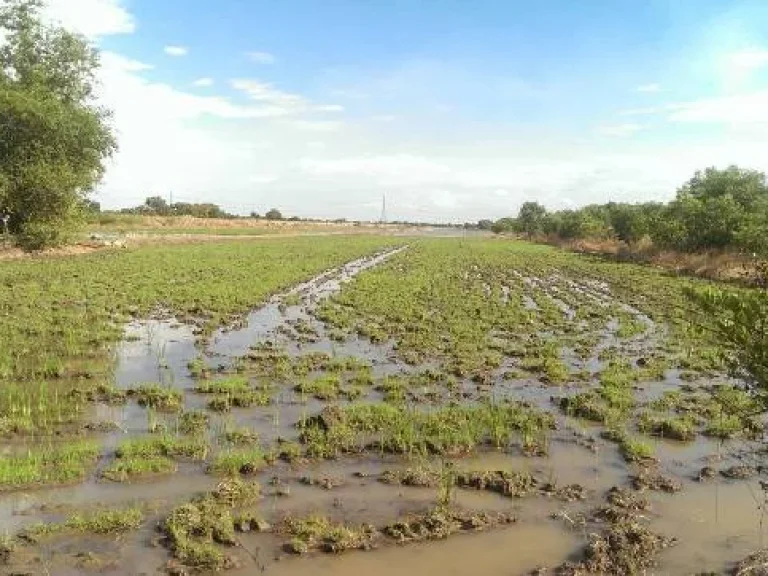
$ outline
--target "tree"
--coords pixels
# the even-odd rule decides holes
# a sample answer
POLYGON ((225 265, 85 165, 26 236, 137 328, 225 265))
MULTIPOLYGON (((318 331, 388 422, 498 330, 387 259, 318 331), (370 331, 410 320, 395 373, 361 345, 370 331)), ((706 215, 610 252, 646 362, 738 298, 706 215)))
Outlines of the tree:
POLYGON ((488 219, 483 219, 478 221, 477 226, 479 230, 487 231, 492 230, 494 222, 488 219))
POLYGON ((0 52, 0 212, 9 215, 9 228, 22 246, 32 249, 61 243, 82 218, 84 201, 104 174, 104 161, 116 151, 116 142, 109 124, 109 112, 94 103, 95 75, 99 65, 98 54, 85 39, 62 28, 44 24, 40 19, 41 0, 5 0, 0 7, 0 34, 5 36, 0 52))
POLYGON ((705 201, 730 196, 741 206, 746 209, 750 208, 757 202, 768 195, 768 184, 765 174, 754 170, 740 168, 733 165, 723 170, 719 170, 713 167, 707 168, 704 172, 698 171, 689 181, 684 184, 678 192, 678 198, 682 196, 689 196, 698 200, 705 201))
POLYGON ((146 198, 143 211, 158 215, 167 215, 171 213, 171 208, 165 199, 159 196, 152 196, 146 198))
POLYGON ((543 221, 547 213, 546 208, 536 202, 525 202, 521 207, 518 214, 518 223, 523 232, 530 238, 535 235, 543 232, 543 221))
POLYGON ((501 218, 494 223, 491 228, 494 233, 498 234, 508 232, 513 232, 515 228, 516 224, 516 220, 512 218, 501 218))
POLYGON ((690 290, 689 295, 711 321, 717 342, 722 346, 727 361, 734 375, 750 383, 760 394, 765 405, 768 401, 768 266, 764 262, 762 272, 761 287, 752 289, 740 290, 719 287, 714 285, 696 290, 690 290))
POLYGON ((283 218, 282 214, 281 213, 278 209, 274 208, 272 208, 265 214, 265 218, 269 220, 282 220, 283 218))

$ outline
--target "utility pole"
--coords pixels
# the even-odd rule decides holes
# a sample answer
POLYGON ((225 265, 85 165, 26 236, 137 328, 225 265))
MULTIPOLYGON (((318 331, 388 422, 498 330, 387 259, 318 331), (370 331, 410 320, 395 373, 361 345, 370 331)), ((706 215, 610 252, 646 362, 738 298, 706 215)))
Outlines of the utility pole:
POLYGON ((386 224, 386 194, 383 194, 382 199, 382 207, 380 221, 381 224, 386 224))

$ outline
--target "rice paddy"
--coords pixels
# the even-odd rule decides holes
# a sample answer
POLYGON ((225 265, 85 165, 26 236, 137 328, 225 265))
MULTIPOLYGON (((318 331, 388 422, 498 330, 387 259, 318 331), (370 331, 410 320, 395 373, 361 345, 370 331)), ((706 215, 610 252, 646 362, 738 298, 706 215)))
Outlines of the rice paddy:
POLYGON ((451 573, 452 552, 438 542, 467 539, 454 550, 501 561, 511 575, 547 569, 560 574, 729 573, 744 559, 758 558, 763 536, 763 423, 758 402, 726 369, 705 318, 689 306, 685 291, 703 281, 670 276, 652 268, 610 262, 545 247, 497 239, 360 237, 356 236, 155 246, 78 257, 10 262, 1 265, 0 430, 6 444, 0 458, 0 524, 8 535, 0 550, 0 571, 68 574, 75 563, 82 572, 121 574, 127 565, 138 571, 299 574, 318 573, 373 573, 416 570, 418 549, 444 550, 435 570, 451 573), (712 506, 715 522, 691 523, 712 506), (98 554, 99 562, 82 564, 82 554, 98 554), (739 520, 719 522, 727 507, 739 520), (372 564, 357 555, 383 558, 372 564), (667 514, 676 501, 682 513, 667 514))

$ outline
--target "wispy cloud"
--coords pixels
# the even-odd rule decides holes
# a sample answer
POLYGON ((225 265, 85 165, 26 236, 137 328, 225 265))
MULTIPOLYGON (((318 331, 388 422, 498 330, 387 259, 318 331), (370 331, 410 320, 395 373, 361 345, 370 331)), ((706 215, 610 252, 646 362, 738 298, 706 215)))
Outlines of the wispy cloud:
POLYGON ((641 93, 658 93, 663 91, 663 87, 657 83, 650 83, 637 86, 635 90, 641 93))
POLYGON ((274 87, 272 84, 253 79, 235 79, 230 82, 233 88, 246 94, 248 98, 261 104, 272 111, 275 116, 285 116, 302 114, 310 112, 343 112, 345 107, 335 104, 314 104, 306 98, 298 94, 286 92, 274 87))
POLYGON ((634 123, 623 123, 625 124, 604 125, 596 128, 597 133, 602 136, 618 138, 630 136, 640 130, 641 130, 641 126, 634 123))
POLYGON ((674 121, 687 122, 741 124, 764 123, 768 122, 768 90, 764 90, 747 94, 703 99, 674 105, 668 119, 674 121))
POLYGON ((276 60, 275 56, 270 53, 262 51, 251 51, 246 54, 249 59, 253 62, 260 64, 273 64, 276 60))
POLYGON ((756 48, 741 51, 731 55, 729 59, 732 65, 738 68, 747 69, 756 69, 768 65, 768 49, 756 48))
POLYGON ((164 52, 168 55, 178 57, 187 55, 189 51, 187 47, 175 45, 169 45, 164 47, 164 52))
POLYGON ((629 116, 627 117, 650 115, 655 114, 661 111, 661 107, 641 107, 639 108, 634 108, 623 110, 619 112, 619 116, 629 116))
POLYGON ((196 87, 209 87, 213 86, 214 82, 213 78, 208 77, 204 77, 196 80, 191 84, 196 87))

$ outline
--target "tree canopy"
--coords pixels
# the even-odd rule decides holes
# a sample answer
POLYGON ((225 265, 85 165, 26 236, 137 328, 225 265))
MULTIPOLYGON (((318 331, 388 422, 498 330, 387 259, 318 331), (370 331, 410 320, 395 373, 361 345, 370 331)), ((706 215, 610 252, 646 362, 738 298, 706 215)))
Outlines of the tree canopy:
POLYGON ((536 202, 527 202, 522 205, 516 218, 501 218, 492 227, 497 232, 517 232, 532 236, 548 235, 567 240, 578 239, 592 239, 599 240, 614 238, 632 244, 646 238, 659 248, 687 251, 718 249, 734 249, 768 255, 768 183, 764 173, 733 166, 723 169, 710 168, 698 172, 678 189, 675 199, 666 204, 653 202, 638 204, 612 203, 586 206, 577 210, 548 211, 536 202))
POLYGON ((6 0, 0 7, 0 29, 4 37, 0 50, 0 213, 9 215, 9 227, 24 247, 37 248, 60 243, 80 220, 89 195, 104 174, 104 162, 114 153, 117 145, 109 121, 110 113, 95 103, 96 74, 99 64, 98 53, 84 38, 59 26, 45 24, 40 17, 41 0, 6 0))

